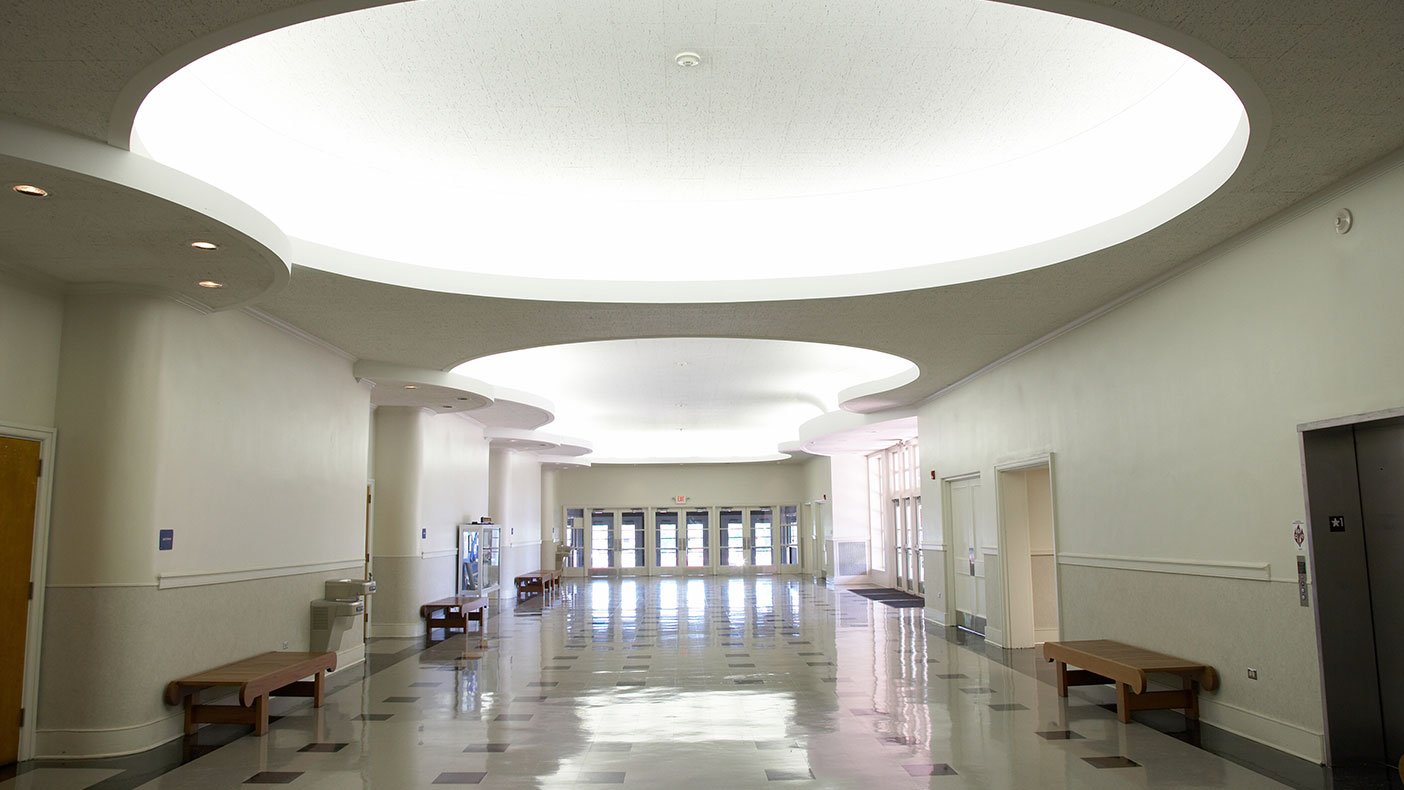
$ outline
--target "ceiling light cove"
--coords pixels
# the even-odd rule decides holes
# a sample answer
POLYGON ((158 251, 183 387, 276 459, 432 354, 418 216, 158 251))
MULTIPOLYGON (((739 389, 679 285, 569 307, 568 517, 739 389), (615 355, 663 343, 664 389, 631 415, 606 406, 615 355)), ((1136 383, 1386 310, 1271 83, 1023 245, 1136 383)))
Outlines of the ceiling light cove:
POLYGON ((839 393, 861 383, 906 374, 908 382, 919 373, 910 360, 870 350, 828 344, 765 340, 674 338, 604 341, 535 348, 484 357, 458 366, 452 372, 506 387, 530 391, 556 404, 556 419, 550 428, 593 441, 592 463, 738 462, 784 459, 778 446, 796 441, 800 426, 842 406, 839 393))
POLYGON ((1110 246, 1162 224, 1207 197, 1234 173, 1248 144, 1249 120, 1236 94, 1216 73, 1172 48, 1103 24, 986 0, 872 0, 806 5, 712 1, 641 6, 622 15, 610 4, 549 0, 523 5, 426 0, 381 6, 283 28, 218 50, 175 73, 147 96, 136 118, 133 149, 223 189, 265 213, 291 237, 298 263, 363 278, 447 291, 539 299, 651 302, 746 301, 879 293, 957 283, 1037 268, 1110 246), (709 56, 677 50, 704 42, 709 56), (588 48, 590 59, 558 57, 588 48), (273 179, 297 188, 269 190, 273 179))

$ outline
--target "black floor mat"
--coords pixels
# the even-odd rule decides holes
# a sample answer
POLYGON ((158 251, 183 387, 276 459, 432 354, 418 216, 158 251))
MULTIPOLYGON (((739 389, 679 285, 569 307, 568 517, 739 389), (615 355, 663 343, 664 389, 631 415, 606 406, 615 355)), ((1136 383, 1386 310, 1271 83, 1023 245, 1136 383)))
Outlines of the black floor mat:
POLYGON ((903 591, 889 588, 871 587, 867 588, 845 588, 847 591, 895 608, 916 608, 924 606, 924 598, 907 593, 903 591))

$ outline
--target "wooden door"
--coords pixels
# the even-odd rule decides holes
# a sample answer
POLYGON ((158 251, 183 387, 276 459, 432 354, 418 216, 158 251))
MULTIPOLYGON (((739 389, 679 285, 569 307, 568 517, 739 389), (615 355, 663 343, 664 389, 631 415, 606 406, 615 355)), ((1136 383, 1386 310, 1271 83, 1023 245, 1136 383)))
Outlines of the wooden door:
POLYGON ((0 437, 0 633, 6 636, 0 640, 0 766, 17 762, 23 685, 30 577, 41 446, 38 441, 0 437))

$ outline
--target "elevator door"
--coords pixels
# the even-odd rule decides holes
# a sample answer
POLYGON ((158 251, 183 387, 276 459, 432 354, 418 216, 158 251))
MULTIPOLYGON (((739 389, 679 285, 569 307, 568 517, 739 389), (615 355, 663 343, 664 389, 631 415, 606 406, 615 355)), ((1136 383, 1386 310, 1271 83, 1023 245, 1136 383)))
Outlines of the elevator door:
POLYGON ((1404 562, 1404 423, 1392 421, 1357 426, 1355 430, 1357 464, 1374 636, 1381 709, 1388 763, 1396 764, 1404 753, 1404 574, 1398 572, 1404 562))

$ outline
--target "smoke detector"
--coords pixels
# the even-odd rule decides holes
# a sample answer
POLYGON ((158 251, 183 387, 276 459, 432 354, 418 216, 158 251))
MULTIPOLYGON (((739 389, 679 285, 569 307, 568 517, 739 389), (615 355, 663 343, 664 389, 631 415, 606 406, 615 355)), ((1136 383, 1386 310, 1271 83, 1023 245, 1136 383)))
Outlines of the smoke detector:
POLYGON ((685 68, 691 68, 700 65, 701 61, 700 55, 694 52, 680 52, 675 57, 675 61, 678 66, 685 68))

